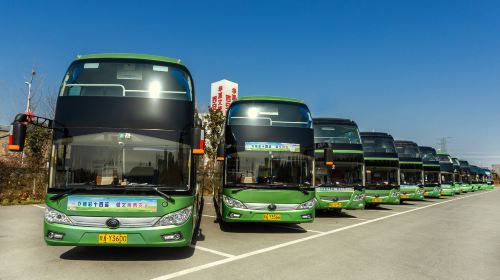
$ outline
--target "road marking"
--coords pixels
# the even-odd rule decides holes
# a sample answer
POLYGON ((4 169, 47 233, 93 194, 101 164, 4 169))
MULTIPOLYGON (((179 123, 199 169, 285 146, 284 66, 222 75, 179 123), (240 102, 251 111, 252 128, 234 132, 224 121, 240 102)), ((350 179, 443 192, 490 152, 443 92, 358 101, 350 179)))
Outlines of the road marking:
POLYGON ((32 204, 32 206, 43 209, 45 209, 45 207, 40 205, 32 204))
POLYGON ((217 218, 218 217, 210 215, 202 214, 202 216, 207 217, 213 218, 217 218))
POLYGON ((226 253, 211 249, 203 247, 196 245, 189 245, 189 247, 203 251, 211 253, 228 258, 231 258, 236 256, 231 254, 226 253))
POLYGON ((393 213, 393 214, 347 226, 325 232, 282 243, 276 245, 261 249, 238 255, 224 259, 208 263, 198 266, 182 270, 154 278, 151 280, 164 280, 171 279, 221 265, 246 258, 256 255, 265 253, 289 246, 332 234, 354 228, 377 222, 393 217, 439 205, 462 199, 484 194, 489 193, 488 191, 476 194, 443 201, 417 208, 410 209, 406 211, 393 213))
POLYGON ((353 219, 357 220, 368 221, 369 219, 360 218, 354 217, 349 217, 345 219, 353 219))

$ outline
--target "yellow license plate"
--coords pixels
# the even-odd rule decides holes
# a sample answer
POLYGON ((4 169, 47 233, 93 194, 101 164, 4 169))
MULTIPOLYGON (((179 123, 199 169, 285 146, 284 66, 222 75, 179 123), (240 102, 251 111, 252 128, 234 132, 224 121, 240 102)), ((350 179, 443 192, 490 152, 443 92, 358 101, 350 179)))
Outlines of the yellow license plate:
POLYGON ((128 235, 126 234, 98 234, 98 243, 103 244, 127 244, 128 242, 128 235))
POLYGON ((428 192, 424 192, 424 196, 426 196, 430 194, 428 192))
POLYGON ((277 221, 281 220, 281 214, 263 214, 263 219, 266 220, 277 221))
POLYGON ((339 202, 332 202, 328 204, 328 206, 334 208, 338 208, 342 207, 342 204, 339 202))
POLYGON ((400 198, 408 198, 411 196, 407 195, 400 195, 400 198))
POLYGON ((372 202, 382 202, 382 199, 380 198, 374 198, 373 197, 372 202))

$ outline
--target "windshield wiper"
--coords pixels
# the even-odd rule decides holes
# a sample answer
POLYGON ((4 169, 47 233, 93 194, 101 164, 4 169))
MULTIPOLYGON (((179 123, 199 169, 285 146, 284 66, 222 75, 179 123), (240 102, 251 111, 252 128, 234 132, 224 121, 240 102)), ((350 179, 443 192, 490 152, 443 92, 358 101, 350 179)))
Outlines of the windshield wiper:
POLYGON ((92 186, 86 185, 88 186, 77 187, 73 187, 61 193, 55 195, 50 198, 51 201, 55 201, 59 200, 68 195, 71 194, 75 193, 76 191, 83 190, 92 190, 95 188, 92 186))
POLYGON ((305 194, 309 194, 309 191, 301 187, 300 188, 298 184, 291 184, 293 185, 285 184, 278 184, 272 185, 274 184, 264 185, 244 184, 230 184, 229 187, 237 187, 237 189, 232 190, 232 193, 237 193, 243 190, 254 189, 260 189, 258 188, 265 189, 288 189, 300 191, 305 194))
MULTIPOLYGON (((158 185, 149 185, 147 184, 143 185, 137 184, 133 184, 135 185, 127 185, 125 186, 125 190, 130 191, 138 191, 151 190, 155 191, 158 195, 162 197, 169 202, 174 203, 175 203, 175 199, 171 196, 165 193, 160 190, 162 187, 158 185)), ((167 189, 164 187, 163 187, 163 188, 167 189)))

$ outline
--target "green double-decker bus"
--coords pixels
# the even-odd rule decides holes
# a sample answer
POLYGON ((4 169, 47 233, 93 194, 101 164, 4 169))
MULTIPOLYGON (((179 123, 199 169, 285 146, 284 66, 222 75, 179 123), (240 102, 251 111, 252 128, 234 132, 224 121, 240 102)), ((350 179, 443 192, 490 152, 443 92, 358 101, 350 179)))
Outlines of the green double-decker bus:
POLYGON ((389 134, 381 132, 360 132, 363 146, 365 162, 365 202, 367 206, 381 204, 400 204, 400 177, 399 158, 394 143, 393 137, 389 134))
POLYGON ((423 200, 424 187, 423 176, 424 175, 423 164, 421 154, 417 144, 411 141, 397 140, 396 139, 395 144, 399 159, 400 167, 400 201, 409 200, 423 200))
POLYGON ((441 195, 446 196, 454 196, 456 192, 455 191, 455 183, 453 163, 451 156, 448 154, 440 151, 437 155, 439 161, 440 167, 441 194, 441 195))
POLYGON ((431 147, 423 146, 419 146, 419 150, 421 151, 422 155, 424 171, 424 197, 438 198, 441 196, 440 175, 441 170, 439 160, 435 149, 431 147))
POLYGON ((336 118, 316 118, 313 120, 314 128, 315 154, 315 170, 316 198, 317 200, 316 209, 324 210, 341 211, 341 209, 364 209, 364 161, 363 150, 357 124, 352 120, 336 118), (325 159, 325 149, 330 149, 332 153, 331 161, 325 159))
POLYGON ((481 172, 479 168, 478 167, 474 165, 470 165, 471 182, 472 190, 475 191, 481 190, 480 173, 481 172))
POLYGON ((218 147, 218 159, 223 161, 221 165, 223 175, 221 182, 214 191, 214 201, 222 230, 230 222, 272 222, 295 223, 313 222, 315 215, 314 160, 314 144, 313 123, 309 108, 300 100, 289 98, 259 96, 255 97, 242 97, 232 103, 228 109, 224 132, 224 143, 218 147))
POLYGON ((37 121, 41 118, 28 114, 21 115, 14 124, 18 133, 27 122, 45 126, 53 131, 53 141, 50 156, 49 178, 44 221, 44 239, 50 245, 103 246, 158 246, 177 247, 190 245, 199 221, 203 198, 196 171, 203 149, 201 123, 194 118, 196 111, 194 85, 188 69, 177 59, 156 56, 129 54, 98 54, 80 56, 72 62, 63 79, 59 92, 54 120, 37 121))
POLYGON ((461 170, 459 161, 457 158, 453 158, 452 156, 453 167, 454 181, 454 186, 455 194, 459 194, 463 192, 464 192, 463 182, 461 174, 461 170))
POLYGON ((462 180, 462 192, 474 192, 476 189, 473 188, 472 183, 472 178, 470 166, 468 162, 468 161, 460 159, 458 159, 458 160, 460 167, 460 172, 462 180))

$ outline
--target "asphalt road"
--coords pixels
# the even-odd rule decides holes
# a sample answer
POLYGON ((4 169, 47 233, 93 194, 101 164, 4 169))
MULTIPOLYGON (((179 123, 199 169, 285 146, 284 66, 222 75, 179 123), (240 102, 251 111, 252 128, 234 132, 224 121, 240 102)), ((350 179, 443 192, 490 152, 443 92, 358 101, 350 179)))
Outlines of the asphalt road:
POLYGON ((346 211, 341 214, 320 214, 314 223, 297 225, 259 224, 246 224, 233 226, 229 232, 222 232, 214 221, 214 209, 207 197, 202 224, 202 233, 195 246, 188 248, 131 248, 47 247, 42 238, 43 205, 35 205, 0 207, 0 279, 44 279, 69 278, 73 280, 86 279, 300 279, 500 279, 500 189, 450 197, 365 210, 346 211))

